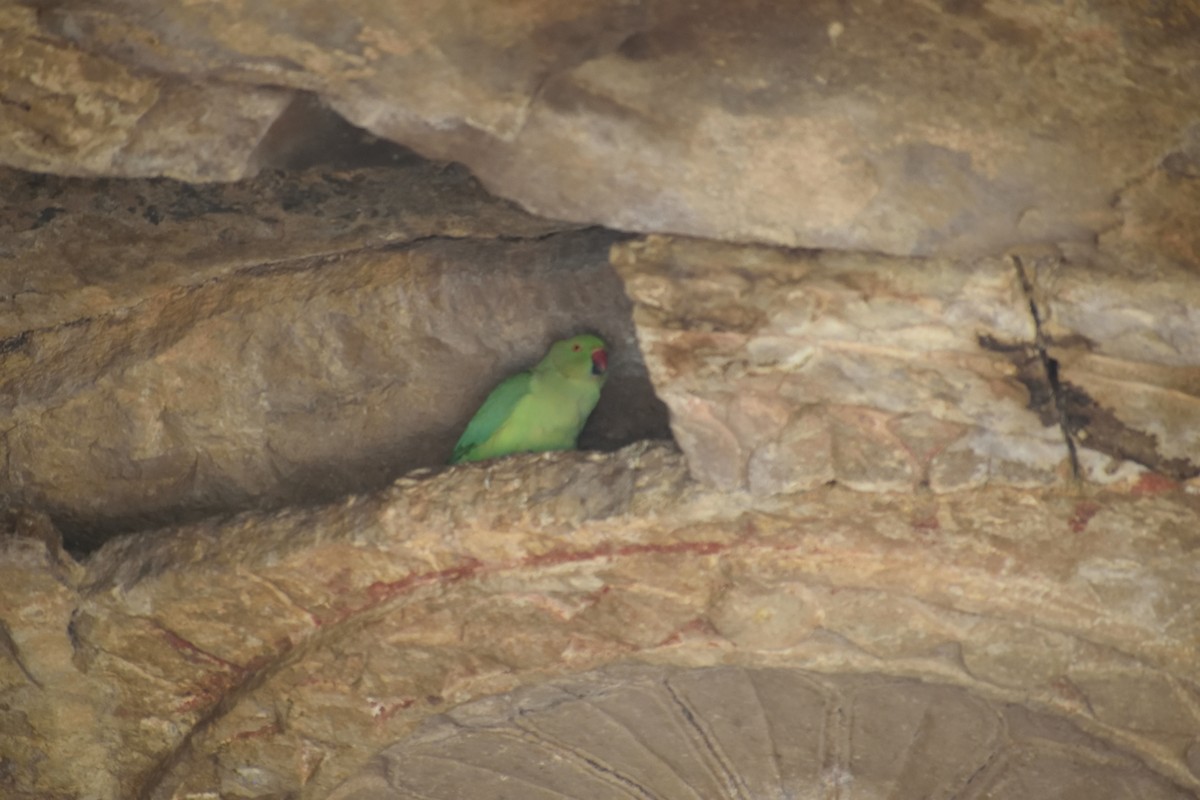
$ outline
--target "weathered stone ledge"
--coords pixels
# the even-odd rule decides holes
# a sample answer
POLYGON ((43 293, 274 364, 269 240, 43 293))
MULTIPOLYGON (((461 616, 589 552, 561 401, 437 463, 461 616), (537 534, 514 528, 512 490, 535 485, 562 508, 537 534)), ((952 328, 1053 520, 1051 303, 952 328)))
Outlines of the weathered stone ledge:
POLYGON ((467 700, 555 676, 628 661, 689 666, 736 664, 923 678, 1066 718, 1085 733, 1137 757, 1181 788, 1200 789, 1193 763, 1200 728, 1197 594, 1199 498, 1184 494, 984 490, 947 494, 865 494, 834 487, 778 498, 712 491, 688 479, 682 458, 669 446, 642 444, 610 455, 568 454, 520 457, 405 479, 395 489, 323 509, 252 515, 116 539, 87 561, 84 575, 64 578, 39 540, 5 539, 4 586, 23 613, 5 618, 16 650, 5 675, 11 703, 4 747, 30 765, 14 779, 27 791, 78 792, 71 775, 107 775, 108 796, 169 797, 204 791, 285 792, 319 797, 375 750, 397 739, 430 715, 467 700), (105 721, 108 738, 84 734, 84 720, 105 721))

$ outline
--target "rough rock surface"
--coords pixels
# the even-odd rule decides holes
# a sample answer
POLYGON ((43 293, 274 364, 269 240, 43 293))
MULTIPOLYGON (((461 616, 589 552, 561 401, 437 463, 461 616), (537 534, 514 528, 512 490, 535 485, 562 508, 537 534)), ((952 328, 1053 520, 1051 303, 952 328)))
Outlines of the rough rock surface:
MULTIPOLYGON (((481 0, 455 4, 342 2, 335 12, 316 3, 174 3, 104 0, 85 4, 42 2, 35 29, 21 8, 11 53, 37 51, 40 59, 9 66, 22 77, 3 105, 10 129, 45 127, 60 141, 125 140, 138 125, 175 133, 183 124, 157 96, 175 86, 223 116, 241 114, 245 123, 187 130, 175 164, 165 165, 161 155, 93 158, 116 174, 191 174, 208 177, 189 150, 246 152, 279 92, 257 100, 267 86, 316 92, 356 124, 437 157, 464 162, 494 190, 542 214, 633 230, 902 254, 992 254, 1012 243, 1089 240, 1124 223, 1124 192, 1190 168, 1200 116, 1200 7, 1192 0, 1174 0, 1145 7, 1114 0, 1094 0, 1049 6, 1016 2, 682 2, 566 4, 549 0, 513 7, 481 0), (51 95, 70 112, 32 122, 28 86, 51 95), (86 81, 63 82, 67 68, 86 73, 86 81), (78 61, 96 62, 94 78, 78 61)), ((1196 228, 1195 210, 1175 211, 1174 237, 1196 228)), ((29 166, 35 155, 9 162, 29 166)))
MULTIPOLYGON (((0 797, 29 800, 324 797, 351 776, 345 796, 386 796, 419 777, 426 797, 448 790, 441 774, 390 771, 397 757, 528 778, 531 745, 559 748, 541 776, 595 783, 563 739, 534 734, 561 705, 603 710, 623 724, 566 731, 618 746, 625 728, 706 743, 681 771, 713 797, 794 784, 730 766, 764 740, 726 734, 727 723, 824 721, 803 767, 827 795, 1200 797, 1200 6, 1193 0, 739 2, 305 3, 27 0, 0 10, 0 163, 45 174, 0 170, 0 797), (464 421, 498 378, 535 360, 553 337, 593 327, 614 344, 613 376, 585 443, 599 452, 536 456, 395 475, 444 461, 464 421), (559 221, 540 219, 485 194, 461 166, 427 162, 389 140, 468 166, 489 189, 559 221)), ((633 750, 593 754, 612 776, 670 795, 633 750)))
POLYGON ((383 800, 403 798, 505 797, 513 784, 532 798, 627 798, 631 789, 646 797, 777 798, 809 799, 899 797, 1012 798, 1179 798, 1189 796, 1133 760, 1053 717, 1005 703, 990 703, 957 687, 877 676, 827 676, 795 670, 726 668, 693 670, 616 668, 520 690, 508 696, 478 701, 427 721, 411 738, 385 751, 333 794, 330 800, 383 800))
POLYGON ((0 267, 0 486, 9 501, 49 510, 74 547, 94 547, 113 533, 254 505, 320 501, 380 486, 409 469, 445 462, 465 422, 496 381, 535 362, 552 340, 586 329, 598 330, 613 345, 612 377, 583 444, 611 448, 639 439, 668 436, 664 411, 649 385, 634 338, 628 301, 607 257, 616 234, 539 220, 488 196, 459 171, 421 162, 403 168, 268 174, 251 183, 189 188, 170 181, 82 182, 10 172, 2 177, 9 203, 0 218, 7 231, 0 267))
POLYGON ((0 138, 5 144, 0 163, 29 170, 69 175, 168 176, 196 180, 234 180, 254 173, 259 168, 251 156, 274 122, 291 102, 296 93, 270 83, 255 87, 210 80, 205 76, 172 76, 150 73, 118 59, 87 51, 39 26, 35 8, 6 3, 0 10, 0 138))
POLYGON ((1048 357, 1055 359, 1062 403, 1062 416, 1091 476, 1101 480, 1113 467, 1113 461, 1136 461, 1174 479, 1190 479, 1200 474, 1200 284, 1194 271, 1185 271, 1172 264, 1105 260, 1079 264, 1053 257, 1034 260, 1030 269, 1048 357))
MULTIPOLYGON (((377 752, 429 718, 472 699, 611 664, 635 662, 691 668, 730 665, 808 670, 848 692, 877 680, 920 679, 931 687, 906 693, 894 719, 940 719, 968 708, 992 720, 1001 715, 1009 736, 1053 737, 1054 749, 1020 750, 1022 758, 1050 758, 1029 768, 1075 781, 1080 751, 1135 796, 1182 796, 1200 790, 1200 666, 1199 499, 1185 494, 984 490, 968 493, 867 495, 836 487, 771 498, 715 491, 688 479, 683 461, 669 445, 639 444, 616 453, 525 456, 404 479, 385 492, 327 508, 258 514, 113 540, 80 568, 59 552, 42 527, 27 521, 3 542, 0 581, 5 636, 0 742, 7 796, 130 797, 321 797, 377 752)), ((893 751, 890 737, 881 732, 850 773, 893 751)))
POLYGON ((660 237, 618 245, 613 259, 635 303, 635 324, 657 391, 671 409, 673 429, 695 476, 717 487, 767 493, 809 489, 831 481, 867 491, 957 491, 990 485, 1041 486, 1082 478, 1102 483, 1147 480, 1148 471, 1182 482, 1200 474, 1200 283, 1179 269, 1159 268, 1149 281, 1134 268, 1071 262, 1058 253, 973 260, 905 260, 853 253, 784 251, 660 237))

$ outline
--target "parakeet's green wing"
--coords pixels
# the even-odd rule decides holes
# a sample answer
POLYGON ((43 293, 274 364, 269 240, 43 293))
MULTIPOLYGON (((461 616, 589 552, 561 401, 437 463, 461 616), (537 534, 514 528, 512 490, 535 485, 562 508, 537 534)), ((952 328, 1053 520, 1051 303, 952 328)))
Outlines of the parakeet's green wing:
POLYGON ((489 395, 469 423, 455 447, 450 463, 457 464, 470 454, 471 450, 489 439, 499 426, 507 420, 518 402, 530 392, 531 376, 530 372, 521 372, 501 382, 489 395))

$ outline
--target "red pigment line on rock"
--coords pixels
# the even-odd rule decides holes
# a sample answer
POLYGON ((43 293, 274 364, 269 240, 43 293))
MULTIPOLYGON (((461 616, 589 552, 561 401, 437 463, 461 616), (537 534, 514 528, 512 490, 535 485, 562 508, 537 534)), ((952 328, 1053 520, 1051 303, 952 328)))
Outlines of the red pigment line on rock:
POLYGON ((241 675, 246 671, 246 667, 227 660, 208 652, 176 633, 167 628, 160 623, 152 620, 151 624, 158 629, 168 643, 177 651, 192 656, 189 660, 196 661, 205 661, 241 675))
POLYGON ((277 651, 258 655, 253 658, 244 666, 209 653, 156 621, 151 621, 171 646, 178 651, 185 654, 191 663, 204 662, 216 666, 220 670, 207 672, 194 684, 189 697, 175 707, 175 713, 187 713, 200 709, 206 709, 214 705, 224 696, 241 683, 246 676, 262 670, 267 665, 292 649, 293 645, 290 640, 282 640, 277 651))
POLYGON ((633 556, 651 554, 679 554, 712 555, 728 549, 730 545, 718 542, 677 542, 672 544, 654 544, 630 545, 615 548, 610 544, 604 544, 590 550, 580 551, 555 551, 522 559, 514 564, 498 564, 486 565, 474 558, 459 566, 437 571, 414 574, 393 582, 376 582, 367 587, 368 602, 361 605, 335 608, 326 617, 317 617, 317 627, 332 623, 336 624, 396 597, 410 592, 420 587, 438 583, 454 583, 474 576, 484 571, 495 571, 517 567, 531 567, 581 562, 613 556, 633 556))
POLYGON ((174 710, 181 714, 199 710, 205 710, 215 705, 240 683, 229 673, 208 673, 197 682, 189 693, 190 697, 177 705, 174 710))
POLYGON ((589 550, 581 551, 575 551, 553 550, 546 553, 531 556, 518 560, 517 565, 527 567, 533 567, 577 562, 609 557, 614 554, 614 549, 611 544, 605 543, 589 550))
POLYGON ((454 583, 477 574, 483 567, 482 563, 474 558, 461 565, 437 571, 412 574, 396 581, 388 582, 376 581, 365 589, 369 601, 362 605, 334 608, 328 616, 315 618, 318 627, 332 623, 336 624, 398 596, 405 594, 419 587, 437 583, 454 583))
POLYGON ((410 575, 398 581, 390 582, 376 582, 367 587, 367 593, 371 600, 371 605, 377 604, 409 591, 419 586, 442 582, 453 583, 474 575, 482 569, 482 563, 474 559, 470 559, 465 564, 438 571, 410 575))

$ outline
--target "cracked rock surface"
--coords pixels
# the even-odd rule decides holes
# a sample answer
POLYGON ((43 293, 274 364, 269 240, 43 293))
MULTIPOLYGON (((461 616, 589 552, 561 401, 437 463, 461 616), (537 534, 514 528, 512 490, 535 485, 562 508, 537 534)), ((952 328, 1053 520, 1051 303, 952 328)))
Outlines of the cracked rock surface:
POLYGON ((956 491, 1000 484, 1029 487, 1067 484, 1078 478, 1101 483, 1194 479, 1200 472, 1200 321, 1191 309, 1200 307, 1200 286, 1190 274, 1164 269, 1150 282, 1055 255, 1031 270, 1016 256, 975 260, 902 260, 863 254, 793 252, 660 237, 617 245, 613 259, 635 304, 634 320, 657 390, 671 409, 673 429, 694 476, 716 487, 765 494, 810 489, 833 481, 863 491, 956 491))
MULTIPOLYGON (((777 668, 807 688, 803 703, 867 705, 838 725, 884 726, 877 747, 857 732, 820 775, 835 782, 838 764, 865 778, 888 752, 926 753, 968 715, 993 737, 969 747, 971 760, 1009 752, 992 766, 986 786, 1022 786, 1022 774, 1087 787, 1086 775, 1118 774, 1130 796, 1183 797, 1200 790, 1198 689, 1197 498, 1179 493, 1068 492, 995 488, 947 494, 865 494, 838 487, 767 497, 716 491, 690 479, 681 456, 669 445, 638 444, 615 453, 524 456, 405 479, 389 490, 323 509, 251 514, 114 540, 81 566, 62 555, 44 529, 28 521, 3 540, 3 592, 20 600, 22 614, 5 616, 13 646, 5 660, 0 749, 10 761, 6 779, 17 794, 162 798, 224 795, 323 797, 380 749, 467 701, 626 661, 677 667, 777 668), (894 703, 865 699, 875 687, 924 686, 894 703)), ((733 702, 747 677, 710 696, 713 703, 733 702)), ((477 707, 507 725, 505 702, 477 707)), ((429 728, 400 749, 428 746, 429 728)), ((582 695, 620 684, 604 676, 582 695)), ((876 776, 905 787, 902 776, 885 770, 876 776)), ((451 720, 482 719, 469 709, 451 720)))

